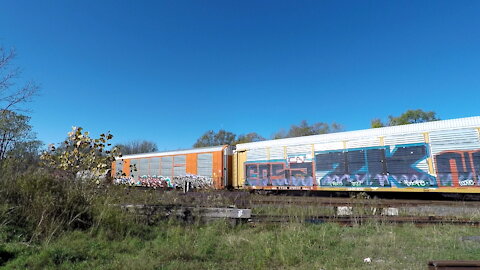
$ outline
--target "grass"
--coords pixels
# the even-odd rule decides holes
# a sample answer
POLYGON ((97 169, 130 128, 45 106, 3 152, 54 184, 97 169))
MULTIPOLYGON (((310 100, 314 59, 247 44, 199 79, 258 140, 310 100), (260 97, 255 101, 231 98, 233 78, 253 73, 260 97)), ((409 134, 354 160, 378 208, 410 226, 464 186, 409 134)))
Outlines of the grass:
POLYGON ((460 237, 479 234, 477 228, 441 225, 439 226, 417 227, 411 225, 397 226, 374 223, 352 227, 344 227, 334 224, 309 225, 305 224, 261 225, 254 227, 247 225, 232 227, 222 222, 206 225, 184 225, 165 221, 154 228, 149 227, 150 232, 142 235, 131 234, 121 238, 113 239, 101 231, 75 231, 67 233, 49 243, 36 246, 29 246, 17 241, 1 244, 0 251, 15 256, 3 266, 8 269, 247 269, 425 269, 428 260, 477 260, 480 253, 480 243, 476 242, 461 241, 460 237), (363 259, 368 257, 372 258, 372 263, 364 263, 363 259))
MULTIPOLYGON (((384 224, 380 221, 346 228, 336 224, 309 224, 303 223, 242 225, 231 226, 224 222, 209 224, 182 224, 175 221, 162 221, 152 225, 137 216, 127 213, 112 205, 124 203, 145 204, 180 204, 222 206, 233 204, 238 197, 248 204, 248 198, 242 193, 204 193, 185 196, 176 192, 165 192, 134 190, 111 186, 100 188, 44 175, 29 175, 9 181, 0 181, 0 267, 7 269, 238 269, 424 269, 429 260, 463 260, 476 259, 480 253, 480 242, 460 241, 461 236, 479 235, 478 228, 442 225, 421 227, 410 225, 401 226, 384 224), (368 257, 372 259, 372 263, 364 263, 363 259, 368 257)), ((254 214, 289 215, 294 218, 317 214, 327 214, 333 210, 312 206, 290 205, 281 207, 268 205, 253 208, 254 214)))

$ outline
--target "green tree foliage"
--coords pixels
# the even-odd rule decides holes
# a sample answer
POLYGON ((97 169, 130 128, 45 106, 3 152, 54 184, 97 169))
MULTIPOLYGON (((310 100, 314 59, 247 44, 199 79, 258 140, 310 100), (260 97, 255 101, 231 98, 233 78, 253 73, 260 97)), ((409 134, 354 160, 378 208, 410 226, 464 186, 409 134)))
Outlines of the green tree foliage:
POLYGON ((78 176, 79 171, 80 173, 89 172, 85 175, 96 177, 104 175, 110 168, 111 164, 120 153, 116 147, 110 150, 105 149, 111 145, 108 141, 112 139, 113 135, 106 133, 101 134, 99 138, 95 139, 91 138, 88 132, 83 132, 82 127, 73 127, 72 131, 68 133, 68 137, 64 142, 62 146, 57 149, 52 145, 50 150, 41 154, 41 158, 45 165, 60 170, 65 171, 73 177, 78 176))
POLYGON ((375 128, 387 126, 393 126, 410 124, 427 122, 440 120, 436 115, 436 113, 432 111, 424 111, 420 109, 415 110, 408 110, 404 113, 397 117, 390 115, 388 125, 385 125, 379 118, 372 120, 371 125, 372 128, 375 128))
POLYGON ((7 175, 13 176, 16 175, 21 175, 31 173, 39 169, 40 168, 39 163, 40 159, 39 158, 40 149, 43 145, 41 141, 35 140, 27 140, 29 141, 20 142, 16 143, 14 148, 13 148, 7 153, 7 157, 0 162, 0 178, 1 178, 7 175))
POLYGON ((135 154, 142 153, 147 153, 159 151, 157 146, 156 143, 150 141, 142 140, 135 140, 137 141, 132 141, 122 144, 117 144, 116 146, 123 155, 135 154))
POLYGON ((36 135, 32 132, 32 128, 29 124, 30 117, 17 113, 21 104, 30 101, 33 96, 37 93, 39 88, 34 82, 29 82, 20 84, 16 81, 21 75, 21 69, 12 65, 16 55, 14 48, 9 50, 0 45, 0 178, 6 175, 8 170, 16 175, 26 168, 37 164, 38 158, 38 150, 42 143, 34 139, 36 135))
POLYGON ((17 154, 21 153, 20 152, 20 147, 26 148, 29 142, 34 142, 35 136, 32 132, 32 128, 29 124, 30 117, 23 115, 21 115, 9 110, 0 110, 0 161, 6 158, 9 152, 13 151, 17 146, 17 154))
POLYGON ((389 116, 389 124, 390 126, 401 125, 427 122, 440 120, 440 119, 436 117, 436 113, 432 111, 428 111, 428 112, 418 109, 416 110, 409 110, 404 113, 398 117, 389 116))
POLYGON ((341 131, 343 129, 341 125, 334 122, 330 124, 322 122, 318 122, 311 125, 309 125, 307 121, 303 120, 299 125, 292 125, 288 131, 283 130, 283 129, 272 135, 273 139, 287 138, 305 136, 330 133, 337 132, 341 131))
POLYGON ((250 133, 244 134, 239 135, 235 142, 235 144, 247 143, 252 142, 256 142, 265 140, 266 139, 257 133, 253 132, 250 133))
POLYGON ((374 128, 378 128, 383 127, 385 126, 383 122, 380 120, 382 119, 376 118, 372 120, 371 123, 371 127, 374 128))
POLYGON ((196 143, 192 146, 195 148, 203 147, 214 146, 229 144, 233 144, 235 141, 236 135, 233 133, 222 129, 217 132, 210 130, 204 133, 201 137, 197 139, 196 143))

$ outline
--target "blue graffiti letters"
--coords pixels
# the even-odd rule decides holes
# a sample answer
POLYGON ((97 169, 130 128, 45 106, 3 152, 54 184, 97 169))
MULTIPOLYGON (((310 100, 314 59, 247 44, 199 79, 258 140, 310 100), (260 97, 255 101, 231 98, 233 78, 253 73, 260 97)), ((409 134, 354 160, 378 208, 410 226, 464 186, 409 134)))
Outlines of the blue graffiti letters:
POLYGON ((399 187, 435 187, 437 186, 435 177, 416 167, 418 163, 425 160, 428 156, 428 149, 426 144, 416 144, 410 145, 397 146, 390 152, 390 146, 386 146, 325 152, 320 152, 315 154, 316 175, 317 185, 329 187, 390 187, 394 186, 399 187))

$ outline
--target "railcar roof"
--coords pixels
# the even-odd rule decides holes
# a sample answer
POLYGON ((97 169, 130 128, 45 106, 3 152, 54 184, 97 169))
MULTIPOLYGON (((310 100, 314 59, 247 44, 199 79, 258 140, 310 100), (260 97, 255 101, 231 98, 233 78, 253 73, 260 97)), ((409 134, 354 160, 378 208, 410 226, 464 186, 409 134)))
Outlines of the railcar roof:
POLYGON ((116 157, 116 160, 130 159, 143 158, 153 157, 166 156, 197 153, 203 153, 220 151, 226 147, 226 145, 222 145, 220 146, 206 147, 200 148, 184 149, 180 150, 168 151, 158 152, 146 153, 127 155, 125 155, 121 157, 116 157))
POLYGON ((480 128, 480 116, 476 116, 474 117, 461 118, 455 119, 434 121, 430 122, 396 126, 350 131, 326 134, 307 136, 282 139, 264 141, 240 144, 236 145, 236 150, 238 151, 276 146, 300 145, 304 144, 325 143, 336 141, 342 141, 356 139, 396 135, 402 135, 416 133, 420 133, 444 130, 452 129, 471 128, 480 128))

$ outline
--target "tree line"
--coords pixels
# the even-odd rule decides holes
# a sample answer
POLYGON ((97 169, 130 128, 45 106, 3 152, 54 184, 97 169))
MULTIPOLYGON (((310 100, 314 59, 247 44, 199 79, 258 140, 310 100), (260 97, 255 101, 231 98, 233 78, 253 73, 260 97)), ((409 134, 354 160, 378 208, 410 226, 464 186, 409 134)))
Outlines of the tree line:
MULTIPOLYGON (((253 132, 246 134, 236 135, 235 133, 221 129, 217 132, 210 130, 199 137, 193 146, 194 148, 230 144, 236 145, 234 144, 262 141, 267 139, 255 132, 253 132)), ((271 137, 271 139, 279 139, 295 137, 315 135, 339 132, 344 130, 342 125, 335 122, 330 124, 323 122, 318 122, 310 124, 305 120, 303 120, 298 124, 291 125, 288 130, 282 129, 274 133, 271 137)), ((376 128, 426 122, 440 120, 433 111, 424 111, 420 109, 408 110, 397 117, 390 115, 387 122, 382 121, 380 118, 376 118, 371 121, 371 128, 376 128)))

